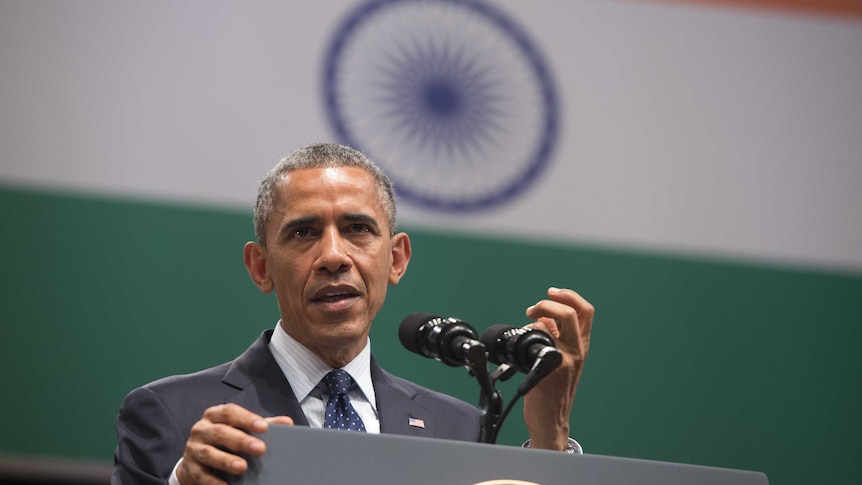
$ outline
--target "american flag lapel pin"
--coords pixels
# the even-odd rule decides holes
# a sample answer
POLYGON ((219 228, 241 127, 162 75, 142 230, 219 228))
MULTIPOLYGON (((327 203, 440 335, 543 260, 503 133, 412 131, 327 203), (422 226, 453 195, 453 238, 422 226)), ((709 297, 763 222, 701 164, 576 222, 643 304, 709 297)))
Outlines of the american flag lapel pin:
POLYGON ((425 429, 425 423, 423 419, 416 418, 412 417, 410 417, 408 421, 409 426, 425 429))

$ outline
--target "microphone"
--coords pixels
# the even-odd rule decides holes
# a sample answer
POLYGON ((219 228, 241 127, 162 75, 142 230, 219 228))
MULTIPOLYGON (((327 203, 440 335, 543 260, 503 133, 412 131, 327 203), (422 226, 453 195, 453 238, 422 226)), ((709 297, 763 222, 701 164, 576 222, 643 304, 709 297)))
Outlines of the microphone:
POLYGON ((488 360, 498 365, 507 364, 521 372, 529 373, 535 369, 537 365, 544 362, 546 367, 551 366, 551 370, 559 366, 562 360, 562 356, 556 348, 550 335, 542 331, 529 328, 522 328, 499 324, 490 327, 484 331, 481 337, 481 341, 489 352, 488 360))
POLYGON ((479 350, 484 357, 485 350, 482 343, 478 341, 478 337, 474 328, 467 323, 458 319, 442 317, 428 313, 412 313, 403 319, 399 328, 399 338, 403 346, 408 350, 426 357, 436 359, 450 366, 456 367, 470 364, 476 357, 479 350))

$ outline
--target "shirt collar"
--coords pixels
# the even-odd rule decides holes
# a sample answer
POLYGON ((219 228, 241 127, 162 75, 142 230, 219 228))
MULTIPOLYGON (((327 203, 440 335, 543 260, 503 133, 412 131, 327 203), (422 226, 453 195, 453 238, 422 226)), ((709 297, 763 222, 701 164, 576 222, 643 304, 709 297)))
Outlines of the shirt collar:
MULTIPOLYGON (((279 321, 275 328, 269 344, 269 348, 280 368, 290 384, 299 403, 302 403, 332 368, 316 355, 297 341, 286 332, 279 321)), ((370 370, 371 345, 369 338, 362 351, 351 361, 343 367, 351 376, 370 404, 376 410, 376 400, 370 370)))

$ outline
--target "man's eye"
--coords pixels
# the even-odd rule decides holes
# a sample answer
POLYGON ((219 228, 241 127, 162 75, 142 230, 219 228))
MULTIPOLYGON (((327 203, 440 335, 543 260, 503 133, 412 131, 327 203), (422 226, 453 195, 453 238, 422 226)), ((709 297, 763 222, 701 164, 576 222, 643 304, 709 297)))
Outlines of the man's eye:
POLYGON ((362 233, 366 233, 370 232, 370 228, 365 224, 359 223, 348 225, 347 232, 357 234, 362 233))
POLYGON ((309 228, 297 228, 292 234, 293 238, 301 239, 311 237, 313 236, 313 231, 309 228))

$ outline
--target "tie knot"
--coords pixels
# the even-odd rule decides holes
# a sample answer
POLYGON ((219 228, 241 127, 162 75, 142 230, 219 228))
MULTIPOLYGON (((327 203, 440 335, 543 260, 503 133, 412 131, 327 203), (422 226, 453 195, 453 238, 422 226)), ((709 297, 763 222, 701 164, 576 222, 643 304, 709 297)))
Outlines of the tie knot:
POLYGON ((324 379, 330 395, 347 394, 349 389, 352 387, 354 380, 347 372, 342 369, 334 369, 327 374, 324 379))

